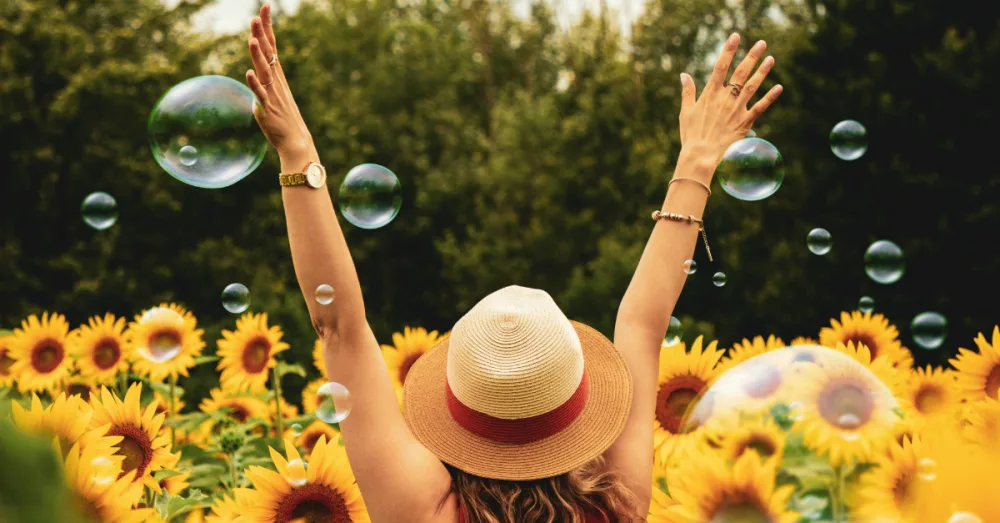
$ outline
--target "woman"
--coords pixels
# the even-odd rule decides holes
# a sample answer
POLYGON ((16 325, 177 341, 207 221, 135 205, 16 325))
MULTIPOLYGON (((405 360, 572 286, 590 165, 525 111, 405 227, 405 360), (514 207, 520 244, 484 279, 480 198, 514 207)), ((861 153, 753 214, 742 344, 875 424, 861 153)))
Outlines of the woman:
MULTIPOLYGON (((619 308, 613 344, 591 328, 568 320, 544 291, 509 286, 486 297, 457 322, 450 336, 416 362, 407 376, 401 415, 381 352, 366 319, 358 277, 338 221, 311 136, 297 108, 278 57, 268 4, 252 22, 249 47, 254 66, 245 79, 261 102, 257 120, 281 159, 283 200, 295 270, 316 329, 324 344, 328 379, 344 384, 351 392, 355 407, 341 428, 348 455, 371 518, 376 522, 448 523, 591 522, 642 520, 650 506, 653 418, 660 344, 686 278, 681 265, 693 255, 700 227, 685 217, 702 217, 714 171, 726 148, 745 134, 782 91, 778 85, 748 109, 748 104, 775 62, 769 56, 754 70, 766 47, 759 41, 725 82, 740 37, 730 36, 700 99, 691 76, 682 73, 681 152, 661 210, 682 217, 655 214, 653 232, 619 308), (334 286, 338 298, 329 306, 309 299, 322 283, 334 286)), ((340 521, 333 507, 318 507, 331 513, 326 521, 340 521)))

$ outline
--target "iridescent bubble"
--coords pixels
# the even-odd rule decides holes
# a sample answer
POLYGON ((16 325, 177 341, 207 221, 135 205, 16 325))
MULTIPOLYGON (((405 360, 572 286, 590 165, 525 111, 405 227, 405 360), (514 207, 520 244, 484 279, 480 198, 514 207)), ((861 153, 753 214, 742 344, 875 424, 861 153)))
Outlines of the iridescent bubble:
POLYGON ((295 436, 299 436, 301 434, 302 430, 302 426, 299 424, 293 424, 289 427, 294 437, 295 436))
POLYGON ((912 320, 910 326, 914 343, 925 350, 933 350, 941 347, 947 336, 947 319, 942 315, 936 312, 928 311, 916 315, 912 320))
POLYGON ((664 347, 670 347, 680 342, 683 336, 683 326, 681 322, 678 318, 671 316, 669 323, 668 328, 663 344, 664 347))
POLYGON ((858 310, 863 313, 870 313, 874 311, 875 303, 874 299, 869 296, 862 296, 859 300, 858 306, 858 310))
POLYGON ((342 422, 350 414, 352 407, 352 398, 347 388, 340 384, 335 382, 327 382, 317 390, 317 400, 319 407, 316 412, 316 417, 327 423, 333 424, 342 422))
POLYGON ((715 286, 720 287, 724 286, 727 281, 726 275, 722 272, 718 272, 713 275, 712 281, 715 286))
POLYGON ((738 199, 746 201, 756 201, 769 197, 779 189, 784 177, 784 169, 781 155, 774 145, 763 139, 754 137, 741 139, 734 143, 727 149, 717 170, 719 176, 720 184, 726 193, 738 199))
POLYGON ((688 260, 684 262, 683 267, 684 272, 689 275, 695 274, 697 270, 697 263, 693 260, 688 260))
POLYGON ((119 470, 109 458, 105 456, 97 456, 91 460, 90 469, 91 480, 95 485, 104 486, 109 485, 114 482, 117 478, 119 470))
POLYGON ((831 149, 836 156, 841 159, 847 161, 851 161, 856 160, 863 156, 867 149, 868 144, 866 128, 860 123, 853 120, 844 120, 835 125, 831 131, 830 136, 830 141, 831 149))
POLYGON ((250 304, 250 294, 247 287, 239 283, 233 283, 226 286, 223 291, 221 297, 223 306, 229 313, 238 314, 247 310, 250 304))
POLYGON ((928 481, 936 480, 937 468, 937 464, 933 459, 927 458, 923 458, 918 462, 917 469, 917 474, 919 478, 928 481))
POLYGON ((817 255, 824 255, 830 251, 832 246, 832 239, 830 234, 826 229, 820 228, 814 228, 807 234, 807 246, 810 251, 817 255))
POLYGON ((751 129, 746 133, 745 137, 748 138, 753 138, 758 136, 756 132, 752 129, 751 129))
POLYGON ((287 482, 294 487, 302 487, 308 483, 307 463, 300 459, 292 459, 287 462, 286 471, 287 474, 286 478, 287 482))
POLYGON ((163 307, 154 307, 145 312, 140 319, 139 324, 146 335, 137 337, 134 341, 137 353, 149 361, 156 363, 162 363, 171 360, 181 353, 182 345, 182 335, 184 324, 184 318, 177 312, 171 309, 163 307))
POLYGON ((315 291, 315 298, 318 303, 322 305, 330 305, 334 300, 335 295, 333 287, 327 284, 320 284, 315 291))
POLYGON ((339 188, 339 206, 342 214, 351 224, 364 229, 377 229, 390 223, 398 214, 402 201, 401 186, 395 174, 387 168, 374 164, 362 164, 350 170, 339 188))
POLYGON ((95 192, 88 195, 83 201, 81 205, 81 211, 84 222, 93 229, 98 230, 105 230, 117 223, 118 213, 116 200, 110 195, 104 192, 95 192))
POLYGON ((208 75, 189 79, 174 86, 157 102, 150 114, 147 127, 152 153, 159 165, 172 176, 184 183, 197 187, 213 189, 233 185, 254 171, 263 159, 267 148, 267 142, 254 118, 256 99, 251 91, 242 83, 224 76, 208 75))
POLYGON ((897 282, 904 274, 904 255, 902 249, 893 242, 886 240, 879 240, 869 246, 864 256, 865 271, 872 280, 881 284, 891 284, 897 282))

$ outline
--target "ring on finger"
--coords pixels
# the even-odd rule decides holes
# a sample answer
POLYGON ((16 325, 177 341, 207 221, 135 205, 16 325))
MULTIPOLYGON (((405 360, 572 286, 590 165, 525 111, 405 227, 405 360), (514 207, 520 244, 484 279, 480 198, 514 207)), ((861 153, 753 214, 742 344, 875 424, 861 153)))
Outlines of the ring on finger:
POLYGON ((735 97, 739 97, 740 94, 743 88, 743 84, 737 83, 730 83, 726 86, 731 88, 731 94, 735 97))
POLYGON ((269 67, 273 67, 278 61, 278 57, 277 53, 274 53, 274 54, 267 64, 269 67))
POLYGON ((274 78, 272 78, 272 80, 266 83, 262 83, 261 85, 263 88, 267 88, 268 87, 274 83, 274 78))

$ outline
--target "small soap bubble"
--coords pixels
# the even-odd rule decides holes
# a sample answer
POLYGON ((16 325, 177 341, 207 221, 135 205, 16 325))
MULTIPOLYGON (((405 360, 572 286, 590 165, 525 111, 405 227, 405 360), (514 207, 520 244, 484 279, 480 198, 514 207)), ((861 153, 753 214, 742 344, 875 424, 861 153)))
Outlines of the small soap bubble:
POLYGON ((937 464, 933 459, 927 458, 923 458, 918 462, 917 471, 918 477, 926 481, 936 480, 937 464))
POLYGON ((140 324, 149 335, 139 337, 134 341, 137 353, 153 363, 162 363, 173 359, 181 352, 182 346, 181 334, 184 326, 184 318, 174 310, 163 307, 155 307, 145 312, 140 319, 140 324))
POLYGON ((841 429, 850 430, 855 430, 861 426, 861 419, 856 414, 848 412, 840 415, 837 420, 837 424, 841 429))
POLYGON ((317 400, 319 407, 316 412, 316 417, 327 423, 333 424, 342 422, 350 414, 352 407, 352 398, 347 388, 336 382, 328 382, 321 386, 317 392, 317 400))
POLYGON ((109 485, 116 480, 119 470, 109 458, 105 456, 96 456, 91 462, 91 480, 95 485, 104 486, 109 485))
POLYGON ((891 284, 897 282, 904 274, 904 255, 902 249, 892 241, 886 240, 880 240, 871 244, 866 251, 864 258, 865 271, 870 278, 877 283, 884 284, 891 284))
POLYGON ((293 459, 288 461, 286 469, 287 475, 286 479, 291 486, 295 487, 300 487, 305 486, 308 482, 307 463, 299 459, 293 459))
POLYGON ((875 301, 872 297, 868 296, 862 296, 859 300, 858 306, 858 310, 863 313, 870 313, 874 311, 875 305, 875 301))
POLYGON ((315 298, 318 303, 322 305, 330 305, 334 300, 335 295, 333 287, 327 284, 323 284, 318 286, 315 292, 315 298))
POLYGON ((683 267, 684 272, 689 275, 695 274, 697 270, 697 263, 693 260, 688 260, 684 262, 683 267))
POLYGON ((302 428, 300 424, 293 424, 289 427, 291 431, 293 436, 298 436, 302 433, 302 428))
POLYGON ((239 283, 232 283, 225 287, 221 295, 223 307, 229 312, 234 314, 238 314, 247 310, 250 304, 250 294, 247 287, 239 283))
POLYGON ((916 345, 926 350, 932 350, 940 348, 943 344, 947 336, 947 319, 939 313, 931 311, 927 311, 916 315, 912 320, 910 325, 913 339, 916 345))
POLYGON ((831 131, 830 136, 830 141, 831 149, 835 156, 846 161, 852 161, 861 158, 865 153, 868 146, 867 133, 865 127, 859 122, 852 120, 844 120, 835 125, 831 131))
POLYGON ((181 147, 178 154, 179 156, 180 163, 186 166, 190 166, 194 165, 197 161, 197 155, 198 153, 196 148, 187 144, 186 146, 181 147))
POLYGON ((718 272, 713 275, 712 279, 714 286, 721 287, 725 285, 727 281, 726 275, 722 272, 718 272))
POLYGON ((748 138, 753 138, 758 137, 757 133, 752 129, 751 129, 746 133, 745 137, 748 138))
POLYGON ((81 205, 81 211, 84 222, 93 229, 98 230, 105 230, 117 223, 118 213, 116 200, 110 195, 104 192, 95 192, 88 195, 83 201, 81 205))
POLYGON ((675 345, 680 342, 683 336, 683 326, 681 322, 678 318, 671 316, 669 323, 668 328, 663 344, 664 347, 670 347, 675 345))
POLYGON ((376 229, 384 226, 391 222, 399 212, 402 200, 402 194, 400 182, 394 173, 385 167, 374 164, 361 164, 350 170, 339 188, 339 206, 342 214, 351 224, 364 229, 376 229))
POLYGON ((817 255, 824 255, 830 251, 832 246, 832 241, 830 233, 826 229, 820 228, 814 228, 807 234, 807 246, 811 252, 817 255))
POLYGON ((780 187, 784 178, 784 168, 781 154, 773 144, 760 138, 753 137, 739 140, 731 145, 726 151, 717 169, 721 186, 727 194, 744 201, 758 201, 773 195, 780 187))

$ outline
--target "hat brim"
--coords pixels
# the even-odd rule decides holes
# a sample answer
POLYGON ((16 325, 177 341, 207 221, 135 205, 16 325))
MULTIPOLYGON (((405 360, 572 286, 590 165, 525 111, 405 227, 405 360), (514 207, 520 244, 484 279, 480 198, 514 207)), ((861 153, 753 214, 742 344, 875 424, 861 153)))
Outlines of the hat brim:
POLYGON ((588 400, 577 419, 559 433, 538 441, 524 444, 508 444, 495 442, 473 434, 457 424, 452 417, 446 403, 446 371, 449 340, 445 339, 420 357, 409 370, 404 385, 404 415, 410 428, 418 440, 444 462, 472 475, 499 480, 530 480, 551 477, 567 473, 596 458, 611 446, 623 430, 630 411, 633 392, 631 375, 624 360, 613 343, 595 329, 577 322, 572 322, 580 341, 589 382, 588 400))

